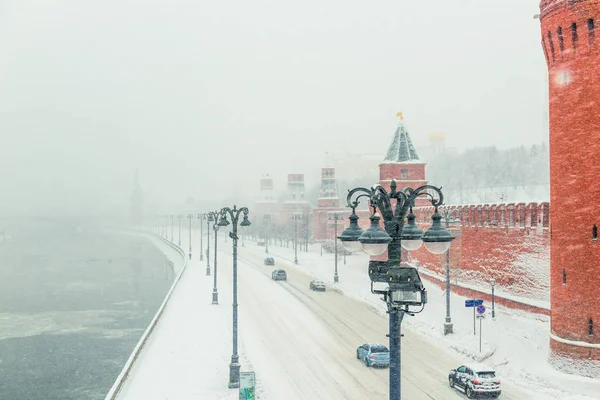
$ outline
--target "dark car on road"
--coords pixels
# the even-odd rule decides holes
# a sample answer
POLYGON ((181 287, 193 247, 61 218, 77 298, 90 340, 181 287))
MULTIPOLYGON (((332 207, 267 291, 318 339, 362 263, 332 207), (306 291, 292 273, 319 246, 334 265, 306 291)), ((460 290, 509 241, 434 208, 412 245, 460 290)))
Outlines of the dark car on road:
POLYGON ((274 258, 270 257, 268 257, 264 259, 264 264, 270 266, 276 265, 275 264, 274 258))
POLYGON ((367 367, 389 367, 389 350, 385 345, 381 344, 375 344, 367 343, 357 348, 356 357, 360 360, 364 362, 367 367))
POLYGON ((315 291, 326 291, 326 287, 324 282, 320 280, 312 280, 309 285, 309 289, 315 291))
POLYGON ((272 279, 275 280, 282 280, 287 281, 287 275, 285 270, 279 269, 275 269, 277 270, 272 271, 272 279))
POLYGON ((448 379, 450 387, 464 392, 466 396, 470 399, 480 395, 485 397, 498 398, 501 393, 500 381, 497 377, 494 369, 484 364, 475 363, 473 364, 466 364, 450 371, 448 379))

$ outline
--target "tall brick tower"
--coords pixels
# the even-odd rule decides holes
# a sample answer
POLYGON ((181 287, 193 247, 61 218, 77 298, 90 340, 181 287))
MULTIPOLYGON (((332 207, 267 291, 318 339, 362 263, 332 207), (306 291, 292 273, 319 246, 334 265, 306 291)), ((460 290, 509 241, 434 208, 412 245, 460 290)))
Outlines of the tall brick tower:
POLYGON ((600 141, 600 45, 595 37, 600 17, 600 0, 543 0, 540 4, 540 17, 542 36, 542 45, 549 71, 550 166, 551 266, 551 306, 550 361, 558 368, 579 374, 600 376, 600 242, 596 240, 594 225, 600 225, 600 141))
MULTIPOLYGON (((416 188, 428 183, 425 179, 425 167, 426 163, 420 160, 404 123, 402 113, 396 114, 400 118, 400 122, 397 127, 395 133, 384 160, 379 166, 380 174, 380 184, 389 190, 391 181, 396 179, 398 190, 408 187, 416 188)), ((426 199, 417 199, 414 206, 426 206, 432 204, 426 199)))

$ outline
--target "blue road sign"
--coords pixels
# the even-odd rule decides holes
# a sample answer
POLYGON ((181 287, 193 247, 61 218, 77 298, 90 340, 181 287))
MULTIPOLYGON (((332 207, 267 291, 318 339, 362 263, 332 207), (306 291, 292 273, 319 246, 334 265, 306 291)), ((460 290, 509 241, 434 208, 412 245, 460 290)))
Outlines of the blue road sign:
POLYGON ((477 306, 476 310, 478 314, 484 314, 486 310, 485 306, 482 304, 477 306))
POLYGON ((479 306, 483 304, 483 299, 468 299, 470 300, 465 300, 465 307, 475 307, 479 306))

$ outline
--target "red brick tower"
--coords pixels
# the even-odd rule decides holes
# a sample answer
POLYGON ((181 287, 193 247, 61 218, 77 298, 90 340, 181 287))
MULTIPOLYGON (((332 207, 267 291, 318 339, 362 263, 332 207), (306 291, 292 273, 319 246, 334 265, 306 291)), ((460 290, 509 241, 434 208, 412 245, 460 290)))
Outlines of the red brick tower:
POLYGON ((600 244, 595 238, 594 225, 600 225, 599 209, 600 191, 600 46, 595 37, 600 17, 600 0, 542 0, 540 6, 542 44, 549 72, 550 140, 550 206, 551 226, 550 253, 551 307, 550 360, 557 367, 581 374, 600 376, 600 280, 600 244), (579 359, 587 362, 572 362, 579 359))
MULTIPOLYGON (((420 160, 403 121, 402 113, 398 113, 400 120, 389 148, 384 162, 379 165, 380 173, 380 184, 389 190, 391 181, 396 179, 398 190, 402 189, 406 187, 416 188, 428 183, 425 179, 425 167, 426 163, 420 160)), ((417 199, 414 206, 426 206, 432 204, 426 199, 417 199)))

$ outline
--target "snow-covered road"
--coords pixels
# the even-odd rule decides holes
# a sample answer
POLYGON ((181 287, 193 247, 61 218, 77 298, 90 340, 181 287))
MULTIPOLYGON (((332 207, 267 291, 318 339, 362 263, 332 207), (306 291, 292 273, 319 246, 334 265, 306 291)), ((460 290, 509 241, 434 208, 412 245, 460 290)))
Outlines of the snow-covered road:
MULTIPOLYGON (((246 347, 246 354, 261 377, 269 399, 386 399, 388 390, 388 370, 368 368, 356 359, 356 348, 367 341, 387 344, 388 319, 366 304, 343 295, 331 289, 324 293, 309 291, 310 276, 295 269, 287 268, 288 282, 271 281, 270 274, 274 267, 263 265, 263 256, 251 250, 241 249, 239 267, 239 282, 240 338, 246 347)), ((461 395, 449 387, 447 381, 448 371, 460 365, 461 361, 428 343, 406 328, 402 342, 402 394, 405 399, 455 399, 461 395)), ((504 384, 502 397, 506 399, 533 398, 510 385, 504 384)), ((231 268, 222 268, 226 283, 231 281, 231 268)))

